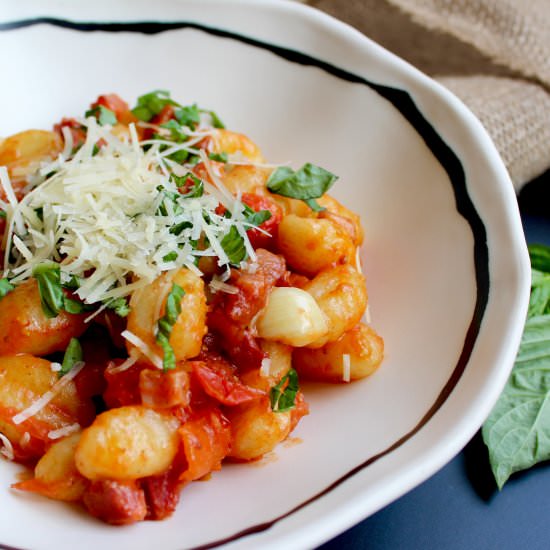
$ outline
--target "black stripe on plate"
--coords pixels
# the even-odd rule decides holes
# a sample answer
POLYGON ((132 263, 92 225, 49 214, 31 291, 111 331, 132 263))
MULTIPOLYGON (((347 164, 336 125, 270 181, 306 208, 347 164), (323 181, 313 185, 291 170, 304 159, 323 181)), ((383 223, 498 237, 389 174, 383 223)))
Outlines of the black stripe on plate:
MULTIPOLYGON (((316 67, 342 80, 367 86, 391 103, 411 125, 422 138, 427 146, 446 172, 453 188, 457 210, 469 224, 474 238, 473 253, 476 283, 476 301, 470 324, 466 333, 461 354, 452 373, 434 402, 416 426, 386 449, 366 460, 309 499, 283 514, 267 522, 249 527, 226 538, 199 546, 195 550, 213 548, 245 536, 267 530, 276 523, 325 495, 360 471, 398 448, 416 434, 436 413, 454 390, 468 363, 479 332, 488 300, 490 287, 489 262, 486 229, 469 195, 462 163, 420 111, 409 94, 403 90, 378 84, 326 62, 303 53, 221 29, 188 22, 140 22, 118 23, 76 22, 53 18, 38 18, 9 22, 0 24, 0 31, 10 31, 41 24, 45 24, 81 32, 128 32, 152 35, 172 30, 195 29, 217 37, 235 40, 250 46, 266 50, 292 63, 316 67)), ((9 550, 18 550, 13 548, 0 546, 9 550)))

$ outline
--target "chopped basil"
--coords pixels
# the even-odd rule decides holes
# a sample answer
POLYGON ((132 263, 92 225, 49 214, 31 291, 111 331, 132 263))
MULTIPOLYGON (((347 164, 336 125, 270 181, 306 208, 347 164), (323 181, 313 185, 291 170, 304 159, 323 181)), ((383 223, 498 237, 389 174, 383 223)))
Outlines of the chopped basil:
POLYGON ((4 278, 0 279, 0 298, 4 297, 16 287, 12 284, 11 284, 7 278, 4 278))
POLYGON ((83 355, 81 346, 78 340, 73 337, 70 341, 66 349, 61 366, 61 369, 58 374, 60 378, 61 377, 69 372, 73 368, 75 364, 83 360, 83 355))
POLYGON ((287 412, 295 407, 296 395, 299 389, 298 376, 296 371, 291 368, 286 375, 282 378, 278 384, 271 388, 270 395, 270 399, 271 407, 274 412, 287 412))
POLYGON ((165 315, 157 321, 157 329, 156 340, 163 349, 164 354, 163 361, 164 370, 173 369, 176 365, 174 352, 169 342, 172 329, 178 318, 181 312, 181 301, 185 293, 184 289, 173 282, 172 288, 168 295, 165 308, 165 315))
POLYGON ((6 212, 4 210, 0 210, 0 218, 4 218, 4 220, 7 216, 6 212))
POLYGON ((228 161, 228 157, 227 153, 223 152, 221 153, 211 153, 208 155, 211 160, 219 162, 227 163, 228 161))
POLYGON ((201 179, 196 176, 191 172, 189 172, 183 176, 178 176, 172 173, 170 178, 176 185, 179 188, 183 187, 189 189, 186 193, 181 195, 182 197, 187 198, 199 198, 203 196, 204 192, 204 185, 201 179), (193 186, 188 187, 190 182, 193 186))
POLYGON ((326 170, 310 163, 306 163, 299 170, 295 171, 288 167, 279 167, 271 174, 267 182, 267 188, 272 192, 280 195, 305 201, 314 211, 325 210, 313 200, 322 196, 333 184, 337 180, 337 176, 326 170))
POLYGON ((153 117, 161 112, 166 105, 179 106, 179 104, 170 98, 170 93, 165 90, 157 90, 140 96, 137 101, 137 106, 131 112, 139 119, 146 122, 150 121, 153 117))
POLYGON ((104 302, 107 308, 112 310, 120 317, 125 317, 129 314, 130 310, 127 299, 123 297, 118 297, 120 298, 111 299, 105 302, 104 302))
POLYGON ((65 295, 64 294, 60 278, 60 269, 59 265, 52 262, 48 262, 37 265, 33 271, 33 277, 37 280, 40 294, 42 309, 47 318, 55 318, 63 308, 65 295))
POLYGON ((177 252, 173 251, 163 256, 163 258, 162 258, 164 262, 169 262, 174 261, 176 260, 178 256, 177 252))
POLYGON ((209 115, 210 115, 212 124, 213 127, 223 129, 226 127, 215 111, 211 110, 203 110, 201 111, 209 115))
POLYGON ((177 120, 180 124, 188 127, 194 130, 200 122, 200 111, 196 104, 194 104, 190 106, 181 107, 175 110, 175 116, 177 120))
POLYGON ((36 266, 33 271, 33 277, 37 280, 41 301, 42 309, 47 318, 53 318, 57 316, 62 309, 72 314, 77 314, 94 309, 94 306, 73 299, 66 296, 63 288, 76 289, 78 284, 77 279, 71 279, 65 286, 61 282, 61 277, 60 266, 53 262, 46 262, 36 266))
POLYGON ((243 203, 244 205, 244 212, 247 223, 256 227, 260 225, 272 217, 272 213, 268 210, 261 210, 257 212, 255 211, 247 205, 243 203))
POLYGON ((227 255, 229 259, 229 263, 237 268, 242 261, 246 259, 247 255, 243 237, 240 234, 235 226, 232 226, 228 232, 223 238, 220 244, 227 255))
POLYGON ((117 123, 117 119, 115 113, 102 105, 98 105, 85 112, 85 117, 95 117, 98 121, 100 125, 109 125, 113 126, 117 123))
POLYGON ((189 136, 185 132, 183 128, 177 121, 172 119, 167 122, 160 125, 163 128, 169 129, 171 136, 171 140, 175 142, 180 143, 188 140, 189 136))

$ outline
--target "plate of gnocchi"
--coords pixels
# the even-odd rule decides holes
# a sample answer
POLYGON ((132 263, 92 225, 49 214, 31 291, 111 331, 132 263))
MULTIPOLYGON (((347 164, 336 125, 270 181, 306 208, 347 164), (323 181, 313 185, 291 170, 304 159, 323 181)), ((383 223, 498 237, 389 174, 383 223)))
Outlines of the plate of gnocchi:
POLYGON ((2 233, 0 295, 0 547, 21 549, 132 548, 310 548, 326 541, 421 483, 459 452, 481 425, 504 386, 519 343, 529 294, 529 264, 514 192, 505 168, 485 130, 459 100, 435 82, 345 24, 299 3, 274 0, 170 0, 85 4, 33 1, 7 7, 0 17, 0 50, 11 54, 4 59, 10 83, 0 90, 0 229, 2 233))

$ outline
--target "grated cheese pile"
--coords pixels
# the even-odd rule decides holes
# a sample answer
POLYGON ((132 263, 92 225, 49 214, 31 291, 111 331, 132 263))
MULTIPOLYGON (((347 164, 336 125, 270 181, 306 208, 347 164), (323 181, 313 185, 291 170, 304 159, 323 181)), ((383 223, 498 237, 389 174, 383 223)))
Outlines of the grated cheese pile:
POLYGON ((163 272, 183 265, 197 272, 196 259, 201 256, 216 256, 219 265, 229 268, 230 260, 220 242, 234 226, 242 238, 249 257, 253 262, 255 255, 245 232, 251 225, 246 222, 243 204, 229 192, 215 174, 204 151, 192 147, 210 132, 204 129, 193 132, 190 140, 180 144, 155 140, 139 143, 135 127, 130 124, 129 135, 115 135, 110 125, 100 126, 93 117, 80 122, 87 127, 86 143, 72 156, 68 145, 70 138, 66 135, 66 147, 55 161, 41 167, 37 184, 21 201, 17 201, 6 171, 0 172, 0 181, 6 192, 7 201, 0 201, 0 207, 7 213, 7 230, 4 237, 4 276, 15 284, 29 278, 37 265, 52 260, 60 264, 62 281, 69 281, 73 275, 81 279, 77 294, 82 301, 91 304, 127 296, 135 290, 151 282, 163 272), (184 197, 170 176, 170 172, 186 174, 189 168, 174 163, 167 157, 179 148, 198 154, 215 185, 203 180, 204 194, 199 197, 184 197), (216 209, 220 203, 230 215, 217 214, 216 209), (202 250, 197 247, 197 241, 205 243, 202 250))

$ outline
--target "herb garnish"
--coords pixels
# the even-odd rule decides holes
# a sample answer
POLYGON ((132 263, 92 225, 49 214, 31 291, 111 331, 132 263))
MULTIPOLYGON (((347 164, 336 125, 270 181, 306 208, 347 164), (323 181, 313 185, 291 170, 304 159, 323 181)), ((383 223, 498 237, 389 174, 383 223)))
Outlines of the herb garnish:
POLYGON ((83 360, 83 355, 81 346, 78 340, 73 337, 70 341, 66 349, 61 366, 61 369, 58 373, 59 377, 61 377, 69 372, 73 368, 75 364, 83 360))
POLYGON ((321 197, 331 187, 338 177, 325 169, 307 162, 299 170, 294 171, 290 168, 285 166, 277 168, 270 176, 267 182, 267 188, 273 193, 288 197, 302 200, 315 211, 320 211, 325 210, 314 200, 321 197))
POLYGON ((165 309, 165 315, 157 321, 157 329, 156 340, 162 348, 164 353, 163 362, 163 366, 164 370, 174 369, 176 365, 176 360, 173 348, 170 344, 169 340, 173 327, 177 320, 181 312, 181 301, 185 293, 184 289, 177 284, 173 283, 172 287, 167 297, 165 309))
POLYGON ((117 119, 115 113, 102 105, 98 105, 85 112, 85 118, 91 117, 95 117, 100 125, 114 125, 117 123, 117 119))
POLYGON ((1 280, 0 278, 0 298, 4 297, 16 287, 6 278, 2 278, 1 280))
MULTIPOLYGON (((60 266, 54 262, 45 262, 36 266, 33 270, 33 277, 37 280, 41 301, 42 309, 46 317, 51 318, 57 317, 60 311, 64 310, 69 313, 76 314, 93 309, 93 307, 68 297, 63 290, 65 285, 62 285, 61 278, 60 266)), ((73 289, 74 280, 71 280, 65 287, 73 289)))
POLYGON ((502 488, 512 473, 529 468, 539 462, 550 459, 550 440, 548 436, 550 429, 550 248, 542 245, 530 245, 529 250, 532 267, 532 286, 527 319, 516 360, 510 377, 500 397, 482 428, 483 439, 488 448, 491 467, 498 487, 502 488))
POLYGON ((296 406, 296 396, 299 389, 298 376, 296 372, 292 367, 285 376, 283 376, 279 383, 272 387, 270 393, 270 399, 271 407, 274 412, 286 412, 292 409, 296 406))

